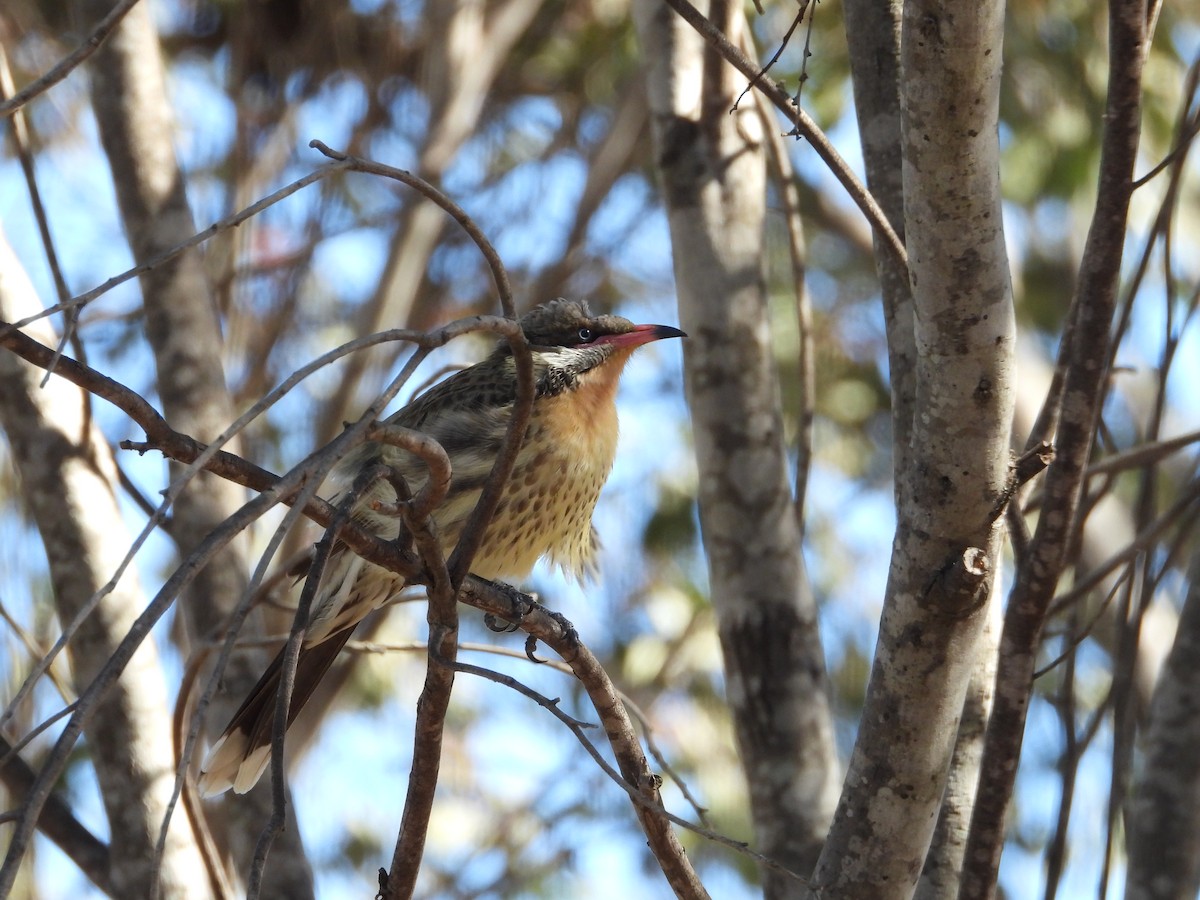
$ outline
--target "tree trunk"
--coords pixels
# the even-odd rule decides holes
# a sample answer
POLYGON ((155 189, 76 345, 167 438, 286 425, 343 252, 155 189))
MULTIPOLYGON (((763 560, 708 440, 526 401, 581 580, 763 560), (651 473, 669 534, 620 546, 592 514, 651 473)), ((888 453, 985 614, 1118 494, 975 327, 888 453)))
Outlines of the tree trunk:
MULTIPOLYGON (((866 704, 840 804, 811 886, 813 895, 878 899, 911 897, 928 851, 951 760, 968 683, 976 669, 980 633, 987 616, 1004 529, 996 511, 1007 482, 1013 395, 1014 320, 999 195, 998 110, 1003 4, 993 2, 948 14, 936 4, 909 3, 904 8, 901 69, 904 232, 909 258, 915 350, 910 443, 897 449, 898 521, 886 598, 866 704)), ((889 332, 892 361, 905 358, 896 341, 907 342, 909 335, 889 332)), ((893 385, 906 383, 893 371, 893 385)))
MULTIPOLYGON (((51 378, 44 389, 38 386, 44 374, 10 353, 0 353, 0 414, 20 479, 22 497, 41 535, 46 552, 57 615, 66 628, 114 575, 132 542, 122 527, 115 489, 118 479, 110 448, 92 422, 89 395, 59 378, 51 378)), ((97 710, 85 736, 108 818, 110 834, 110 880, 117 896, 149 897, 154 880, 152 866, 162 821, 172 793, 175 766, 170 729, 171 718, 158 653, 152 639, 145 640, 97 710)), ((103 667, 147 602, 133 570, 129 570, 83 621, 67 647, 77 690, 82 690, 103 667)), ((158 880, 164 897, 199 898, 210 896, 203 863, 187 820, 180 817, 169 831, 158 880)), ((0 320, 15 321, 40 312, 42 306, 6 239, 0 233, 0 320)), ((44 319, 24 331, 52 347, 58 342, 44 319)))
MULTIPOLYGON (((823 651, 818 634, 816 607, 804 572, 798 524, 793 512, 762 263, 766 189, 762 128, 751 93, 730 113, 745 81, 712 51, 665 4, 642 2, 638 22, 648 73, 657 158, 670 225, 681 323, 690 335, 684 349, 687 392, 695 430, 701 523, 738 744, 747 780, 759 850, 802 876, 808 874, 818 854, 837 794, 838 772, 823 651)), ((708 14, 736 43, 745 24, 738 5, 715 1, 708 14)), ((764 874, 767 897, 796 896, 797 882, 768 869, 764 874)))
MULTIPOLYGON (((101 139, 111 168, 126 234, 136 261, 144 262, 195 233, 182 174, 171 142, 172 118, 150 6, 141 4, 133 9, 96 57, 92 70, 92 98, 101 139)), ((220 327, 199 251, 192 249, 141 276, 147 336, 154 353, 158 376, 157 385, 165 416, 174 428, 201 440, 212 440, 233 420, 222 364, 220 327)), ((198 574, 181 608, 194 635, 202 639, 215 636, 246 591, 247 579, 246 541, 235 541, 198 574)), ((173 510, 172 536, 184 557, 245 501, 241 489, 202 472, 178 499, 173 510)), ((240 870, 246 871, 258 835, 271 813, 270 785, 264 783, 257 792, 224 803, 225 824, 213 833, 226 839, 240 870)), ((299 898, 313 895, 312 875, 295 827, 288 828, 274 843, 266 893, 299 898)), ((212 707, 212 721, 226 721, 265 667, 268 655, 262 651, 235 655, 223 678, 226 695, 212 707)))

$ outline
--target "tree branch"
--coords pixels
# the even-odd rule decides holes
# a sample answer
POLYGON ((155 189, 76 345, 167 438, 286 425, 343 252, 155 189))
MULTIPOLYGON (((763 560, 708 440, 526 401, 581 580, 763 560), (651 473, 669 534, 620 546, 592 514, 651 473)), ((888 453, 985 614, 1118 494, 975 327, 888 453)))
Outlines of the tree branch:
POLYGON ((1045 477, 1043 508, 1027 554, 1028 562, 1019 569, 1008 604, 1002 639, 995 708, 988 728, 979 791, 969 836, 960 900, 984 900, 994 894, 1003 842, 1004 824, 1015 781, 1040 637, 1066 556, 1069 538, 1075 531, 1080 498, 1108 370, 1111 325, 1114 315, 1140 131, 1141 77, 1147 34, 1147 5, 1137 0, 1112 0, 1109 10, 1109 86, 1103 130, 1097 202, 1080 267, 1080 276, 1069 314, 1072 335, 1063 339, 1060 369, 1065 368, 1061 409, 1055 442, 1057 454, 1045 477))

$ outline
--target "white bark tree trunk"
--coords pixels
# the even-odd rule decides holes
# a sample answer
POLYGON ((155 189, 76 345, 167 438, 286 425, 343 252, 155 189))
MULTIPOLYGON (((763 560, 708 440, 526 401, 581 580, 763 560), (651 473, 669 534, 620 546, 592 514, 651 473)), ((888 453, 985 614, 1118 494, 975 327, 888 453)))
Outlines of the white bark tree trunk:
MULTIPOLYGON (((748 783, 759 851, 805 876, 815 861, 836 799, 838 775, 825 667, 814 602, 803 566, 798 525, 793 510, 763 272, 766 183, 761 121, 753 106, 757 98, 747 94, 734 114, 728 113, 746 84, 664 4, 647 0, 638 5, 640 35, 649 70, 649 86, 658 165, 669 215, 681 324, 689 335, 684 348, 686 378, 700 475, 700 517, 739 748, 748 783)), ((736 43, 745 24, 738 4, 713 2, 708 15, 736 43)), ((769 870, 764 873, 767 896, 795 896, 796 882, 769 870)))
POLYGON ((993 514, 1007 483, 1013 396, 1014 321, 999 194, 998 108, 1004 4, 995 2, 949 11, 936 4, 908 3, 904 9, 901 68, 904 225, 914 312, 915 361, 910 442, 897 450, 898 523, 885 605, 867 699, 839 808, 811 885, 812 896, 906 898, 912 895, 929 847, 954 747, 967 686, 976 667, 980 633, 992 595, 1004 526, 993 514))
MULTIPOLYGON (((170 138, 174 132, 157 34, 148 4, 138 4, 95 57, 91 70, 93 104, 102 143, 110 164, 124 227, 135 259, 142 262, 190 237, 196 231, 187 201, 184 179, 170 138)), ((198 250, 190 250, 141 276, 147 335, 155 356, 158 390, 165 416, 174 428, 203 441, 217 436, 234 418, 224 378, 220 324, 198 250)), ((215 636, 245 592, 248 576, 245 539, 235 541, 198 574, 181 608, 193 635, 202 639, 215 636)), ((244 492, 230 483, 202 472, 174 505, 171 534, 183 558, 244 502, 244 492)), ((240 870, 246 872, 258 835, 271 814, 270 788, 265 784, 255 793, 223 803, 223 826, 212 829, 216 837, 224 839, 240 870)), ((312 873, 293 825, 274 842, 265 891, 282 896, 300 898, 313 895, 312 873)), ((226 721, 267 664, 267 654, 261 651, 235 655, 222 680, 227 692, 212 708, 211 721, 226 721)))
MULTIPOLYGON (((61 379, 51 378, 45 388, 38 387, 45 373, 9 353, 0 353, 0 414, 18 474, 22 496, 42 538, 46 552, 58 619, 70 623, 95 593, 111 579, 132 540, 123 528, 115 494, 118 478, 111 450, 92 422, 89 395, 61 379)), ((98 709, 85 735, 110 827, 110 881, 118 896, 149 896, 158 834, 173 787, 175 764, 170 730, 171 716, 160 662, 153 639, 145 640, 98 709)), ((67 646, 75 685, 81 691, 102 668, 147 602, 133 570, 127 570, 115 589, 101 600, 67 646)), ((160 873, 161 897, 193 898, 210 897, 206 872, 187 820, 180 815, 169 831, 160 873)), ((7 240, 0 233, 0 320, 15 321, 38 313, 43 308, 7 240)), ((24 332, 53 347, 58 341, 44 319, 24 332)))

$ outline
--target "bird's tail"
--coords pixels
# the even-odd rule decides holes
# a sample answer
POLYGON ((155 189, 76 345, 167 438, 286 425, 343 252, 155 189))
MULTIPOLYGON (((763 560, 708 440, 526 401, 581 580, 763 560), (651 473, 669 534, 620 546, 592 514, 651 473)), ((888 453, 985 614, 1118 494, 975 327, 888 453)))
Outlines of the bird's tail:
MULTIPOLYGON (((270 760, 272 732, 284 650, 280 650, 209 752, 201 768, 198 787, 202 797, 214 797, 232 788, 237 794, 246 793, 256 784, 270 760)), ((289 728, 354 630, 351 625, 311 646, 301 648, 298 660, 288 717, 289 728)))

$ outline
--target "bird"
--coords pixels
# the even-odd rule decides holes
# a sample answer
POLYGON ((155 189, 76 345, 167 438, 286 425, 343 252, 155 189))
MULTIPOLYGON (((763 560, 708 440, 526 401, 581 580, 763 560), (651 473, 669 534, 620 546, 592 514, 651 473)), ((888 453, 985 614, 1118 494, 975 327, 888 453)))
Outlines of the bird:
MULTIPOLYGON (((471 573, 486 580, 523 580, 542 557, 578 578, 588 575, 595 564, 597 540, 591 517, 614 462, 618 436, 616 390, 627 361, 638 347, 662 339, 687 336, 680 329, 665 325, 636 324, 616 315, 592 315, 586 301, 558 298, 533 308, 518 320, 532 355, 535 394, 526 433, 510 475, 471 566, 471 573)), ((441 444, 451 462, 451 485, 443 502, 431 514, 448 558, 478 499, 505 438, 517 396, 516 367, 509 343, 502 340, 488 357, 436 384, 387 419, 388 423, 419 431, 441 444)), ((343 544, 335 543, 313 602, 299 656, 288 718, 289 727, 361 620, 397 596, 406 586, 404 578, 357 556, 343 544)), ((267 767, 283 654, 281 650, 210 750, 202 765, 197 787, 202 797, 250 791, 267 767)), ((411 452, 390 444, 365 441, 334 467, 328 483, 343 498, 359 473, 381 463, 397 470, 415 495, 427 478, 426 465, 411 452)), ((353 501, 352 520, 385 540, 396 540, 401 528, 393 509, 398 499, 391 480, 379 479, 353 501)))

